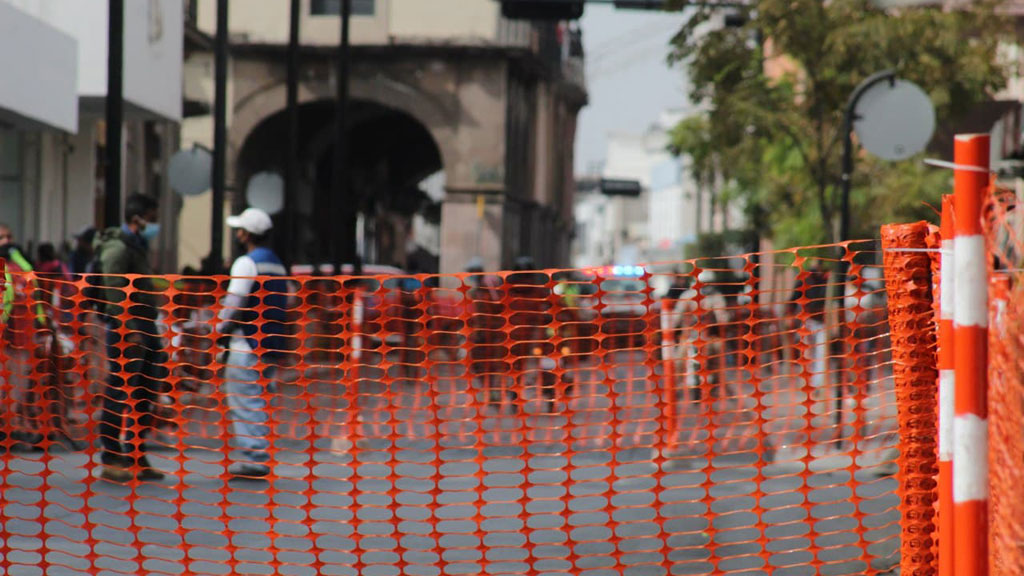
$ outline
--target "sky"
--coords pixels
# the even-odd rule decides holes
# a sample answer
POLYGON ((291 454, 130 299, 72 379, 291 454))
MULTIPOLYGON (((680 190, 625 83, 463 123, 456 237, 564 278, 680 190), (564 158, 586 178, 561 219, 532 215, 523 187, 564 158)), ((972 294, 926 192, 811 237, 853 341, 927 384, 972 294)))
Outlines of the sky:
POLYGON ((666 62, 669 41, 685 20, 681 13, 616 10, 610 5, 587 5, 585 14, 581 21, 585 51, 589 105, 580 112, 576 151, 576 172, 581 175, 605 160, 608 133, 641 133, 657 120, 663 110, 687 106, 688 89, 682 68, 669 68, 666 62))

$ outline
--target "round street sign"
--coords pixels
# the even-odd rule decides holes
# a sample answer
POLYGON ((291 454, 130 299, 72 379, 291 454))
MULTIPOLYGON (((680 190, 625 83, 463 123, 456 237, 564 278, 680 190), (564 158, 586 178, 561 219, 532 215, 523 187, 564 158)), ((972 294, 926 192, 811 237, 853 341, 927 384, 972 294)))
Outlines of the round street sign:
POLYGON ((246 198, 249 205, 262 210, 271 216, 278 213, 284 208, 284 179, 275 172, 260 172, 251 177, 247 185, 246 198))
POLYGON ((212 156, 208 150, 198 147, 179 150, 171 158, 168 165, 168 179, 171 189, 183 196, 195 196, 203 193, 211 188, 212 156))
POLYGON ((904 80, 897 80, 893 82, 883 81, 868 89, 861 97, 857 105, 854 129, 861 144, 871 153, 881 158, 892 161, 907 159, 923 151, 931 139, 936 125, 934 106, 926 93, 914 83, 904 80))

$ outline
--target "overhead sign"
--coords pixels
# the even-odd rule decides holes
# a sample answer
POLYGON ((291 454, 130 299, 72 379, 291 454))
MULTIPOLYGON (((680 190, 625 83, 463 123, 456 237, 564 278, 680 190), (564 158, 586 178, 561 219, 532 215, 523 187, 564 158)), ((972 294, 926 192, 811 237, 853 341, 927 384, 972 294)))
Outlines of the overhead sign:
POLYGON ((874 155, 892 161, 907 159, 923 151, 932 138, 936 125, 935 109, 928 95, 914 83, 905 80, 881 81, 864 92, 857 104, 853 126, 861 145, 874 155))

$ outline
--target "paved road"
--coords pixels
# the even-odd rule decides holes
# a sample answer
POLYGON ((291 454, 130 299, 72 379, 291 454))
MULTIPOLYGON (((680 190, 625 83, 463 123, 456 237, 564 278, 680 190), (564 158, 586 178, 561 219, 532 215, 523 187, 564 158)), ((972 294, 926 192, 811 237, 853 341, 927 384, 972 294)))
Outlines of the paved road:
POLYGON ((671 434, 661 434, 657 424, 666 405, 655 383, 654 365, 620 354, 608 366, 586 367, 553 415, 539 414, 544 405, 529 388, 521 391, 517 416, 484 405, 486 394, 472 394, 458 371, 436 373, 434 393, 400 382, 388 391, 368 378, 360 389, 361 423, 351 435, 348 390, 327 379, 283 390, 275 412, 276 477, 270 481, 228 480, 224 471, 227 436, 214 411, 196 407, 182 414, 183 433, 172 448, 158 451, 157 466, 174 474, 162 484, 115 486, 96 479, 95 455, 63 452, 6 455, 3 464, 3 573, 11 575, 112 573, 293 574, 363 574, 370 576, 505 573, 570 573, 597 576, 621 573, 638 576, 706 574, 815 575, 815 557, 823 574, 858 574, 890 568, 896 561, 898 538, 895 481, 873 468, 891 446, 889 392, 879 385, 850 411, 861 419, 844 427, 845 444, 837 443, 824 398, 803 393, 792 373, 753 387, 747 374, 733 374, 735 401, 674 404, 671 434), (827 432, 808 435, 809 421, 827 432))

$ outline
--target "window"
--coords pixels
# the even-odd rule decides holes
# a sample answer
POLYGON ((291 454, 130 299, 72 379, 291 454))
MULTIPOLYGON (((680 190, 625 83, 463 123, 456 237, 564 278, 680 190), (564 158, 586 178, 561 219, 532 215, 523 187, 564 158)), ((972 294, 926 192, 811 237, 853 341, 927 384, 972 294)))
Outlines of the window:
MULTIPOLYGON (((318 16, 322 16, 339 15, 341 8, 341 0, 311 0, 310 11, 311 15, 318 16)), ((376 0, 351 0, 351 11, 353 16, 375 16, 375 4, 376 0)))

